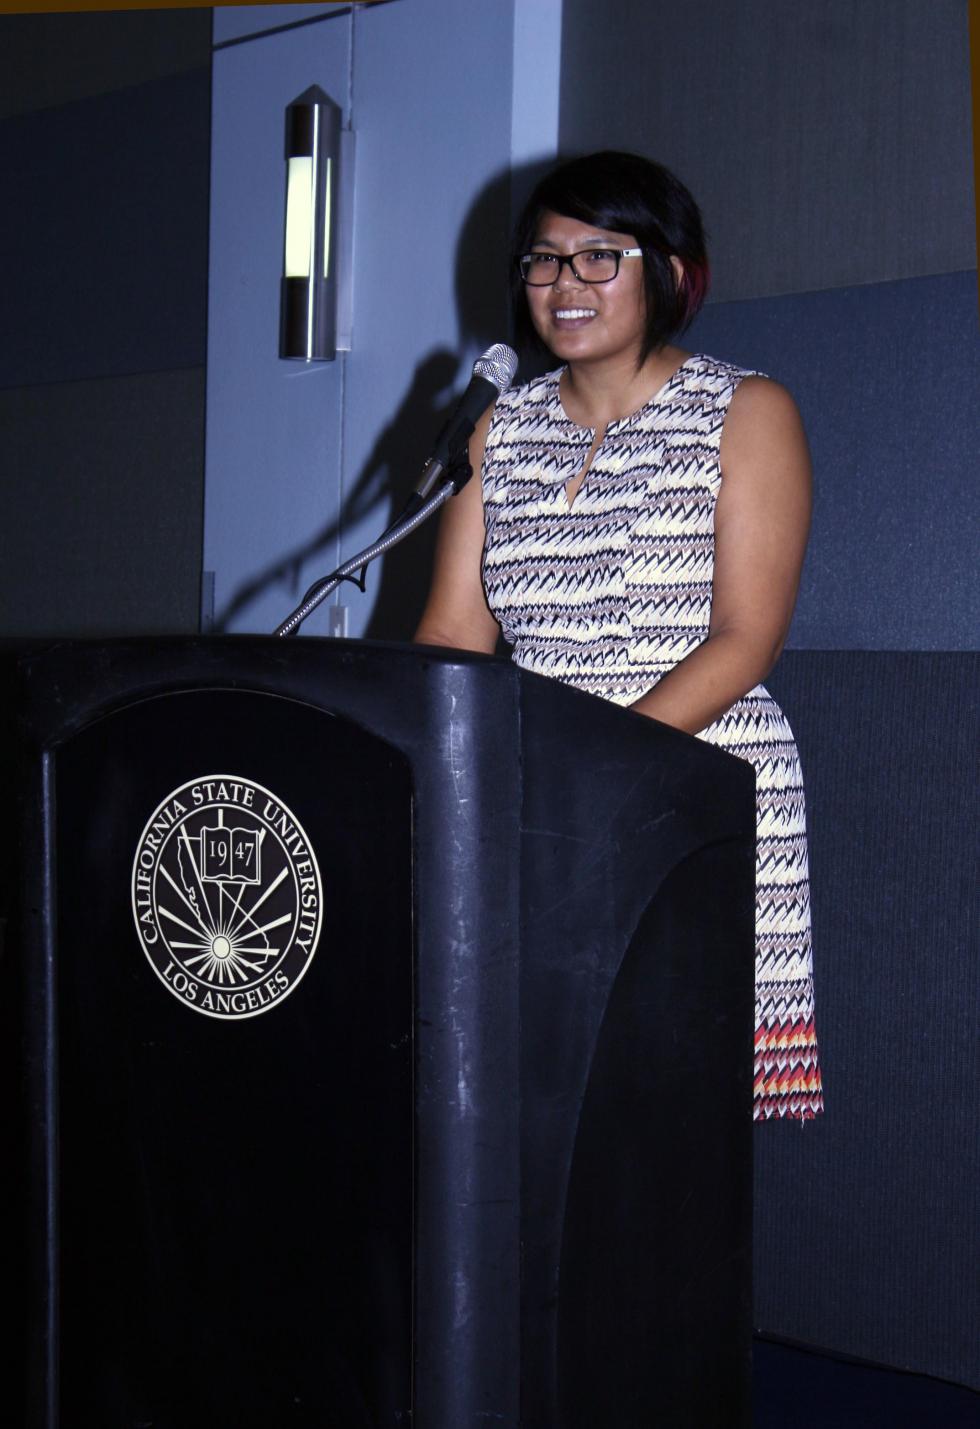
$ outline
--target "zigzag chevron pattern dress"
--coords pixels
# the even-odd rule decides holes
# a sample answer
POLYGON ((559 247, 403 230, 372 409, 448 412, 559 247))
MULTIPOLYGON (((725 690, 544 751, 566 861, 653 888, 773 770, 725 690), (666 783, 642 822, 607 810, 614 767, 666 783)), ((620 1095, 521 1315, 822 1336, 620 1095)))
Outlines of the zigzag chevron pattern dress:
MULTIPOLYGON (((560 369, 501 395, 488 432, 483 477, 486 536, 483 572, 487 599, 519 666, 628 706, 707 637, 711 606, 715 503, 721 481, 719 454, 722 425, 735 388, 747 371, 701 354, 689 357, 647 405, 632 415, 610 424, 571 507, 564 486, 581 471, 596 434, 566 418, 559 394, 560 369)), ((823 1105, 814 1025, 807 848, 801 771, 793 734, 777 704, 761 684, 698 735, 752 762, 757 774, 755 1118, 811 1118, 823 1105)))

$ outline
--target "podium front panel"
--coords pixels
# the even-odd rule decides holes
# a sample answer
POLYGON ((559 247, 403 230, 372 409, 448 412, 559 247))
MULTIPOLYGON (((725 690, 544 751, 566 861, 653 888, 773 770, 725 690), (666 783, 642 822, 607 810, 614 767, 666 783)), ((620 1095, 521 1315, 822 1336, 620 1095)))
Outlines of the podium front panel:
POLYGON ((57 795, 61 1422, 154 1425, 161 1429, 394 1424, 411 1406, 413 1036, 412 790, 406 758, 356 724, 289 700, 242 692, 193 691, 146 700, 92 724, 63 745, 54 757, 57 795))

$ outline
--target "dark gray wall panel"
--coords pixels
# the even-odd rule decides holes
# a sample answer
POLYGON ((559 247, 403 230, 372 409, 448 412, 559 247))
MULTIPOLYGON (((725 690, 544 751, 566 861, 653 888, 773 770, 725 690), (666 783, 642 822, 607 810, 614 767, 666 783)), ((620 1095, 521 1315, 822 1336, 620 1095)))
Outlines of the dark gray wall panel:
POLYGON ((0 164, 12 221, 0 225, 0 270, 4 275, 4 320, 0 342, 0 387, 202 365, 205 361, 209 169, 210 67, 201 68, 30 115, 19 115, 0 122, 0 164))
POLYGON ((979 659, 968 654, 790 652, 769 681, 796 729, 806 778, 810 825, 817 1027, 825 1080, 826 1115, 804 1126, 767 1124, 757 1128, 755 1322, 762 1329, 858 1356, 980 1386, 976 1349, 980 1287, 975 1271, 976 1226, 980 1221, 980 1061, 976 1033, 980 989, 975 888, 979 659))
POLYGON ((817 5, 756 0, 726 6, 715 0, 687 0, 681 5, 635 0, 564 0, 560 140, 564 153, 615 147, 640 151, 676 169, 703 206, 718 270, 715 295, 719 300, 817 289, 973 268, 976 262, 967 9, 961 0, 823 0, 817 5))
POLYGON ((976 422, 980 375, 976 273, 968 273, 764 300, 718 304, 707 308, 683 341, 687 345, 765 372, 787 385, 800 403, 811 445, 815 476, 814 524, 790 645, 799 648, 956 650, 976 648, 980 609, 975 571, 980 428, 976 422))
POLYGON ((3 434, 4 558, 0 565, 0 636, 90 636, 168 632, 189 633, 198 629, 203 490, 204 369, 0 391, 0 430, 3 434))
POLYGON ((5 540, 0 579, 0 635, 80 635, 196 630, 199 618, 203 468, 210 108, 210 10, 5 16, 0 19, 0 160, 4 177, 5 221, 0 227, 3 321, 0 325, 0 458, 5 540))
POLYGON ((209 58, 211 38, 211 12, 210 8, 172 10, 90 11, 85 13, 11 14, 0 16, 0 116, 33 112, 199 67, 209 58))

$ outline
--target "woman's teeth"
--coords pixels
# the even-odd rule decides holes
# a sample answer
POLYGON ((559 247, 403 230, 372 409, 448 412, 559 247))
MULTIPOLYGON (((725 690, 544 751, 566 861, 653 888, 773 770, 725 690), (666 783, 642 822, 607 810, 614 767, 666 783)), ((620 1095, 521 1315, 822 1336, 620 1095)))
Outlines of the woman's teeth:
POLYGON ((585 318, 589 318, 595 316, 595 310, 578 308, 576 309, 556 310, 553 315, 556 320, 571 320, 585 318))

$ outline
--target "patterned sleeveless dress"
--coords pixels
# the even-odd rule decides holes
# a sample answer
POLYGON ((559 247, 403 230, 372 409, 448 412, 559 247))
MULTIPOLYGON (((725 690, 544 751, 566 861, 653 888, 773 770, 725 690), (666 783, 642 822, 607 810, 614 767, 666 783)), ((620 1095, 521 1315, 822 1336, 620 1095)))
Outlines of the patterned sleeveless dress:
MULTIPOLYGON (((486 536, 483 575, 487 599, 519 666, 622 705, 635 701, 708 636, 712 592, 714 507, 721 480, 719 453, 723 422, 735 388, 748 371, 703 355, 692 355, 641 410, 609 425, 571 508, 564 485, 581 470, 595 435, 566 417, 559 395, 560 369, 501 395, 488 431, 483 477, 486 536)), ((807 845, 801 769, 791 728, 764 686, 758 685, 698 735, 753 763, 757 778, 755 1118, 812 1118, 823 1106, 814 1022, 807 845)))

